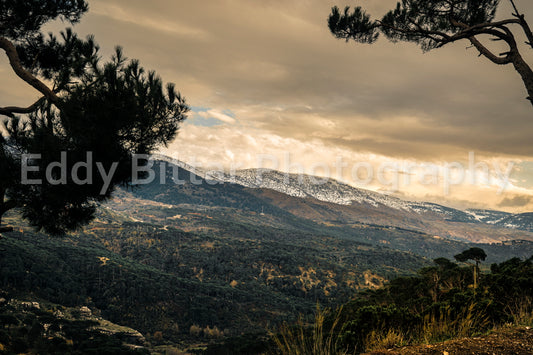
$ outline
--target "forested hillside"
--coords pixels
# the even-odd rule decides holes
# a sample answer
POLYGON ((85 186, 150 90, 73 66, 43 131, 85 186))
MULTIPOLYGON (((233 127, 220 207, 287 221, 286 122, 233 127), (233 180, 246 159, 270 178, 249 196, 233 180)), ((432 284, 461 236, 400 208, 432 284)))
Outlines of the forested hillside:
MULTIPOLYGON (((216 343, 242 335, 254 334, 253 339, 284 322, 294 322, 300 315, 311 316, 317 304, 334 307, 352 298, 361 291, 377 288, 399 275, 413 275, 422 267, 431 265, 431 258, 440 255, 450 257, 470 246, 466 243, 438 238, 416 231, 369 224, 325 224, 298 217, 250 193, 246 188, 230 185, 219 185, 210 188, 212 196, 204 200, 206 192, 204 184, 181 190, 166 186, 164 191, 149 189, 117 192, 115 199, 99 210, 97 220, 83 231, 60 238, 32 232, 13 212, 6 221, 21 228, 0 238, 1 286, 11 297, 30 298, 34 297, 67 307, 86 306, 101 313, 103 318, 139 330, 153 345, 171 343, 185 349, 193 344, 216 343)), ((525 240, 483 246, 489 255, 488 262, 505 260, 514 255, 525 255, 531 252, 531 243, 525 240)))
POLYGON ((50 237, 27 230, 5 234, 0 240, 1 256, 1 288, 12 294, 28 294, 66 306, 86 306, 100 310, 104 318, 136 329, 149 336, 160 331, 165 339, 174 341, 209 340, 207 328, 221 330, 214 337, 261 331, 284 320, 294 320, 300 313, 307 314, 313 310, 315 303, 334 304, 346 300, 359 289, 379 286, 387 279, 399 273, 409 273, 428 263, 419 256, 333 237, 289 230, 231 222, 226 220, 225 233, 188 232, 172 227, 145 223, 117 221, 95 224, 85 231, 65 238, 50 237), (190 330, 196 327, 202 330, 201 334, 190 330))

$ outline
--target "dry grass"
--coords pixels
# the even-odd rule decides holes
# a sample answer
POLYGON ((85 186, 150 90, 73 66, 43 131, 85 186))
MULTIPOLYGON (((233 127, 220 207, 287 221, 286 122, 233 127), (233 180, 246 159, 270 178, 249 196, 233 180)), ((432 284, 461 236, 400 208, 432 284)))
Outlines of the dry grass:
MULTIPOLYGON (((380 351, 412 344, 431 344, 451 339, 472 337, 481 332, 490 328, 489 319, 485 312, 476 310, 476 303, 469 303, 459 314, 452 312, 451 308, 447 307, 439 312, 435 312, 424 317, 420 325, 408 332, 396 329, 386 329, 374 330, 367 335, 362 348, 366 351, 380 351)), ((345 351, 339 351, 339 339, 335 332, 341 328, 340 319, 341 310, 339 310, 330 329, 324 329, 324 322, 328 312, 321 310, 317 307, 314 324, 308 325, 300 318, 296 325, 291 327, 284 323, 278 334, 272 336, 277 347, 275 354, 292 355, 326 355, 349 354, 345 351)), ((512 316, 514 325, 523 326, 533 326, 533 298, 529 297, 508 307, 507 312, 512 316)))
POLYGON ((483 313, 474 312, 475 304, 471 302, 460 314, 453 316, 451 313, 451 309, 448 307, 438 316, 431 314, 425 317, 421 329, 419 339, 424 343, 428 344, 453 338, 470 336, 482 329, 486 329, 489 324, 488 317, 483 313))
POLYGON ((374 330, 368 334, 364 345, 365 351, 375 351, 384 350, 411 344, 417 344, 421 343, 428 344, 434 343, 450 339, 471 336, 483 329, 487 329, 489 325, 488 317, 483 313, 475 312, 475 304, 471 303, 460 313, 454 316, 449 306, 438 314, 434 313, 425 316, 421 325, 412 332, 407 333, 401 330, 393 329, 374 330))
POLYGON ((533 297, 527 297, 516 303, 512 304, 507 307, 507 312, 512 316, 513 320, 513 324, 519 326, 533 326, 533 297))
POLYGON ((339 323, 342 308, 338 310, 332 325, 330 329, 324 329, 324 322, 329 313, 328 311, 322 310, 317 306, 314 323, 312 326, 307 326, 300 317, 295 327, 284 324, 279 330, 277 334, 271 334, 277 348, 275 354, 292 355, 344 355, 349 353, 337 350, 338 344, 338 338, 335 331, 339 323))
POLYGON ((373 331, 369 333, 365 341, 365 351, 374 351, 385 350, 406 345, 409 343, 408 338, 402 331, 391 329, 385 332, 383 331, 373 331))

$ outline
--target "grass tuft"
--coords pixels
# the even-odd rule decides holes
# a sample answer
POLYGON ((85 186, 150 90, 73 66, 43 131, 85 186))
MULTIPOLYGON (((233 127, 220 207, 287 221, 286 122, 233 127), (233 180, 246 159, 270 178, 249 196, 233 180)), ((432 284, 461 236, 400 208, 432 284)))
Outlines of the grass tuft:
POLYGON ((331 326, 326 326, 325 321, 330 311, 321 309, 318 304, 313 325, 306 325, 302 317, 300 317, 296 325, 283 324, 279 329, 277 334, 271 334, 277 349, 274 354, 292 355, 347 355, 347 351, 338 350, 339 339, 338 335, 335 331, 339 323, 342 307, 338 310, 331 326))

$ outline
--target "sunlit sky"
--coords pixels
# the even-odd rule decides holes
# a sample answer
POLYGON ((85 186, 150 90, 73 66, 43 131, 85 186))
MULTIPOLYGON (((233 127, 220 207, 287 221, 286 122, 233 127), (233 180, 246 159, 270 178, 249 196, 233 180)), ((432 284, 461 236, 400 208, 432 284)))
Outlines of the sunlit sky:
MULTIPOLYGON (((383 38, 374 45, 363 45, 336 40, 329 32, 326 20, 332 6, 361 5, 378 18, 395 5, 395 0, 260 0, 218 0, 196 1, 174 0, 89 0, 90 10, 74 28, 81 35, 94 34, 106 58, 117 44, 123 46, 126 56, 139 59, 144 67, 156 70, 166 82, 174 82, 193 110, 176 140, 161 152, 205 168, 242 168, 267 167, 330 176, 356 186, 399 195, 405 198, 438 202, 457 207, 479 207, 521 212, 533 210, 533 110, 520 77, 511 66, 497 66, 478 54, 467 42, 460 42, 425 54, 413 44, 391 43, 383 38), (459 163, 466 169, 473 167, 462 176, 459 163), (511 180, 505 184, 507 173, 511 180)), ((30 90, 11 73, 6 58, 0 58, 0 105, 28 104, 39 95, 30 90)), ((517 4, 533 25, 533 2, 526 0, 517 0, 517 4)), ((498 17, 510 17, 510 8, 504 0, 498 17)), ((524 48, 528 62, 533 65, 533 50, 524 48)))

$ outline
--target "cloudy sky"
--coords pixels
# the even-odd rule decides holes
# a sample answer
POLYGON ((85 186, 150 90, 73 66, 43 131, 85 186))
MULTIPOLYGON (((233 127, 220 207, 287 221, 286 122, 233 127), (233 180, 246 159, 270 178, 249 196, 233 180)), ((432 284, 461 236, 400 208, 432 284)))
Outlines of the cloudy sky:
MULTIPOLYGON (((74 29, 81 34, 94 34, 104 56, 109 55, 116 44, 123 45, 127 57, 139 59, 143 66, 157 71, 165 81, 174 82, 192 107, 190 118, 182 127, 178 137, 163 153, 206 168, 236 168, 267 167, 330 176, 360 187, 397 194, 413 199, 437 201, 448 205, 486 207, 517 211, 533 210, 533 111, 519 76, 511 67, 492 64, 463 42, 424 54, 415 44, 393 44, 384 39, 370 46, 336 40, 329 32, 326 21, 331 7, 360 4, 378 17, 394 6, 396 0, 260 0, 215 0, 197 1, 175 0, 89 0, 90 11, 74 29)), ((0 60, 0 76, 10 84, 0 87, 0 104, 28 104, 28 95, 34 95, 10 73, 6 59, 0 60)), ((533 4, 527 0, 517 0, 518 5, 533 22, 533 4)), ((499 17, 510 17, 510 7, 503 0, 499 17)), ((529 63, 533 64, 532 50, 525 49, 529 63)))

